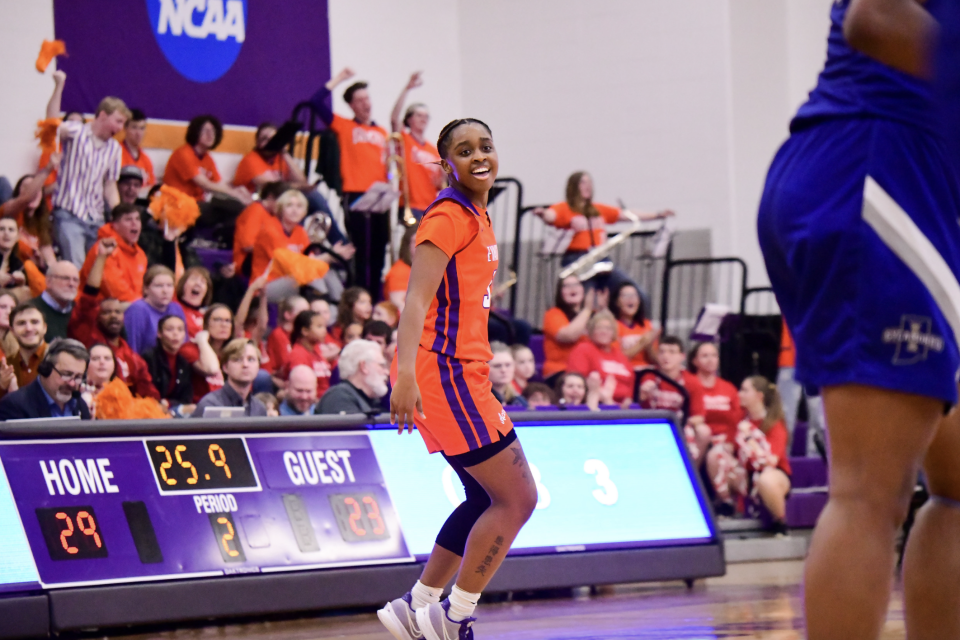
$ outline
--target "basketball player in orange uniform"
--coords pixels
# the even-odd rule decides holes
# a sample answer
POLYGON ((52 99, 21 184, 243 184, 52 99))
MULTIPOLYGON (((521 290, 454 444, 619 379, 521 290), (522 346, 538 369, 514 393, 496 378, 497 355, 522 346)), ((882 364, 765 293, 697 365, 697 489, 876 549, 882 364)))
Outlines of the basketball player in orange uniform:
POLYGON ((499 166, 489 127, 476 119, 460 119, 447 124, 441 132, 437 144, 443 170, 452 186, 441 191, 420 222, 405 306, 398 329, 398 354, 394 361, 391 417, 400 431, 417 426, 430 452, 441 452, 465 485, 466 501, 456 508, 443 526, 419 581, 405 596, 393 600, 378 612, 381 621, 398 640, 472 639, 473 612, 481 593, 497 570, 514 539, 535 508, 537 500, 536 486, 510 419, 492 393, 487 363, 492 357, 487 334, 492 282, 498 265, 498 251, 486 205, 499 166), (454 575, 458 577, 449 597, 440 603, 440 594, 454 575))

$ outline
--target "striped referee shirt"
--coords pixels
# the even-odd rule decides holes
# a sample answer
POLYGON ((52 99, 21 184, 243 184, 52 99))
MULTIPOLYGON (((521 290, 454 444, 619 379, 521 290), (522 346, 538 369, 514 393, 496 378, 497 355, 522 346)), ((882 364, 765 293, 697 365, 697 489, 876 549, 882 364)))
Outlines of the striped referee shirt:
POLYGON ((115 181, 119 178, 122 152, 120 145, 115 139, 102 140, 92 132, 91 125, 74 122, 64 122, 60 128, 63 157, 59 170, 52 202, 54 209, 63 208, 85 222, 102 222, 104 218, 104 185, 107 180, 115 181))

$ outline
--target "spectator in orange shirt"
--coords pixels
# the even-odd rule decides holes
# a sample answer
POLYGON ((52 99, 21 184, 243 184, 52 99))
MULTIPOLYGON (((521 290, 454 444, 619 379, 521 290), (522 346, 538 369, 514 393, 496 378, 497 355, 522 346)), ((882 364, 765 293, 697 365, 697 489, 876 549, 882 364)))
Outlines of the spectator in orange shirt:
POLYGON ((48 161, 45 167, 36 174, 22 176, 13 189, 12 198, 0 205, 0 217, 14 217, 20 226, 19 241, 19 253, 22 259, 32 261, 42 270, 57 261, 53 246, 51 213, 47 201, 43 196, 44 180, 49 176, 54 176, 61 159, 59 152, 48 156, 48 161))
POLYGON ((417 225, 405 229, 400 245, 397 259, 392 265, 384 279, 383 290, 383 298, 393 303, 402 312, 406 297, 406 293, 410 275, 413 256, 416 249, 416 237, 417 225))
MULTIPOLYGON (((308 203, 306 198, 299 190, 291 189, 281 195, 276 202, 276 217, 272 216, 264 221, 254 246, 251 270, 251 278, 257 279, 266 271, 272 260, 274 251, 279 248, 285 248, 300 254, 311 244, 308 234, 300 224, 306 215, 308 203)), ((285 278, 281 282, 279 272, 273 271, 268 279, 269 284, 266 291, 269 300, 274 301, 284 297, 291 286, 292 278, 285 278)), ((336 243, 332 249, 335 254, 347 259, 351 258, 353 249, 351 245, 336 243)), ((328 252, 315 259, 327 265, 334 259, 328 252)))
MULTIPOLYGON (((575 172, 569 176, 566 189, 566 201, 552 206, 546 209, 540 208, 534 209, 534 213, 542 218, 544 222, 561 229, 570 229, 575 232, 561 260, 562 266, 567 266, 581 257, 594 247, 602 245, 607 239, 606 225, 622 221, 629 221, 630 218, 623 214, 620 208, 593 202, 594 188, 592 178, 588 172, 575 172)), ((615 267, 609 273, 593 278, 591 284, 600 288, 616 289, 622 282, 632 282, 627 274, 615 267)), ((665 218, 674 215, 669 209, 656 213, 634 213, 640 220, 645 221, 665 218)))
MULTIPOLYGON (((107 257, 100 292, 100 298, 114 298, 124 303, 123 308, 142 297, 143 280, 147 266, 147 256, 138 244, 141 228, 141 211, 134 205, 120 204, 112 211, 112 222, 104 225, 98 231, 98 239, 110 238, 116 240, 117 248, 107 257)), ((87 281, 94 262, 99 254, 99 248, 96 244, 88 253, 80 274, 81 282, 87 281)))
POLYGON ((351 212, 350 208, 373 184, 387 181, 386 161, 388 133, 372 120, 372 107, 366 82, 357 82, 349 86, 343 94, 344 100, 355 114, 352 120, 333 114, 328 103, 332 89, 354 76, 352 69, 345 68, 330 80, 310 100, 322 119, 336 135, 340 146, 340 162, 343 187, 343 201, 347 210, 346 227, 351 240, 356 247, 356 283, 379 297, 381 276, 383 271, 386 247, 389 240, 389 220, 386 211, 370 213, 351 212))
POLYGON ((619 341, 624 354, 630 360, 634 369, 648 367, 656 364, 657 339, 660 333, 660 329, 654 329, 651 322, 646 316, 644 302, 637 287, 629 282, 624 282, 611 292, 610 301, 610 309, 618 321, 619 341))
POLYGON ((424 103, 414 103, 408 106, 401 121, 401 112, 408 92, 422 85, 421 72, 415 72, 411 77, 395 103, 391 116, 392 131, 402 133, 404 168, 406 173, 410 199, 410 207, 417 220, 421 218, 425 209, 434 201, 438 193, 446 184, 446 179, 439 165, 440 159, 437 148, 425 138, 425 132, 429 122, 429 111, 424 103))
POLYGON ((196 224, 198 228, 219 228, 221 239, 228 238, 232 247, 233 224, 245 206, 253 202, 250 193, 242 187, 233 187, 223 182, 211 153, 220 143, 223 136, 223 127, 218 119, 210 114, 194 117, 189 123, 185 137, 186 143, 174 151, 168 160, 163 178, 164 184, 175 188, 197 200, 200 205, 201 215, 196 224))
POLYGON ((555 306, 545 312, 543 323, 545 361, 543 367, 543 375, 549 386, 554 386, 558 375, 566 370, 570 353, 577 344, 587 340, 587 324, 595 309, 598 292, 592 289, 586 292, 583 285, 576 276, 570 276, 557 283, 555 295, 555 306))
POLYGON ((262 228, 265 222, 276 215, 276 202, 281 195, 290 189, 288 184, 280 181, 267 183, 260 191, 260 199, 249 204, 243 211, 237 219, 235 229, 233 245, 234 264, 237 272, 249 277, 251 272, 253 249, 262 228))
POLYGON ((131 115, 124 126, 124 139, 121 145, 121 163, 122 167, 135 166, 139 168, 145 177, 144 185, 150 187, 156 183, 152 161, 141 147, 146 130, 147 118, 143 111, 139 109, 130 109, 131 115))

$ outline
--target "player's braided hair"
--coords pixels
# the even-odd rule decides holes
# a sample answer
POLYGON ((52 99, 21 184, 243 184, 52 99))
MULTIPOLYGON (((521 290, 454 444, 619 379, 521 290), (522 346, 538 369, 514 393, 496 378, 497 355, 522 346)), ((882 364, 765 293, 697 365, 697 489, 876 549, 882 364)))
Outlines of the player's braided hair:
POLYGON ((492 137, 492 132, 489 126, 484 122, 474 118, 464 118, 451 121, 444 126, 439 135, 437 143, 437 148, 441 158, 445 158, 449 149, 450 140, 449 139, 453 131, 461 125, 472 124, 478 124, 486 129, 492 137))

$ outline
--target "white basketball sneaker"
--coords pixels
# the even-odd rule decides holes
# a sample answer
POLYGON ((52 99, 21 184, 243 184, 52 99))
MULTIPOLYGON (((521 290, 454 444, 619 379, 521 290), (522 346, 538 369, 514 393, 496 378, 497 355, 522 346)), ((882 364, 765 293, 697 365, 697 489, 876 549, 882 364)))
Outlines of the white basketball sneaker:
POLYGON ((412 594, 408 592, 401 597, 390 602, 377 612, 378 617, 387 630, 398 640, 420 640, 424 638, 417 622, 416 613, 412 606, 412 594))
POLYGON ((417 622, 426 640, 474 640, 472 625, 476 620, 475 616, 459 621, 454 621, 449 616, 450 601, 445 598, 441 603, 431 604, 416 611, 417 622))

